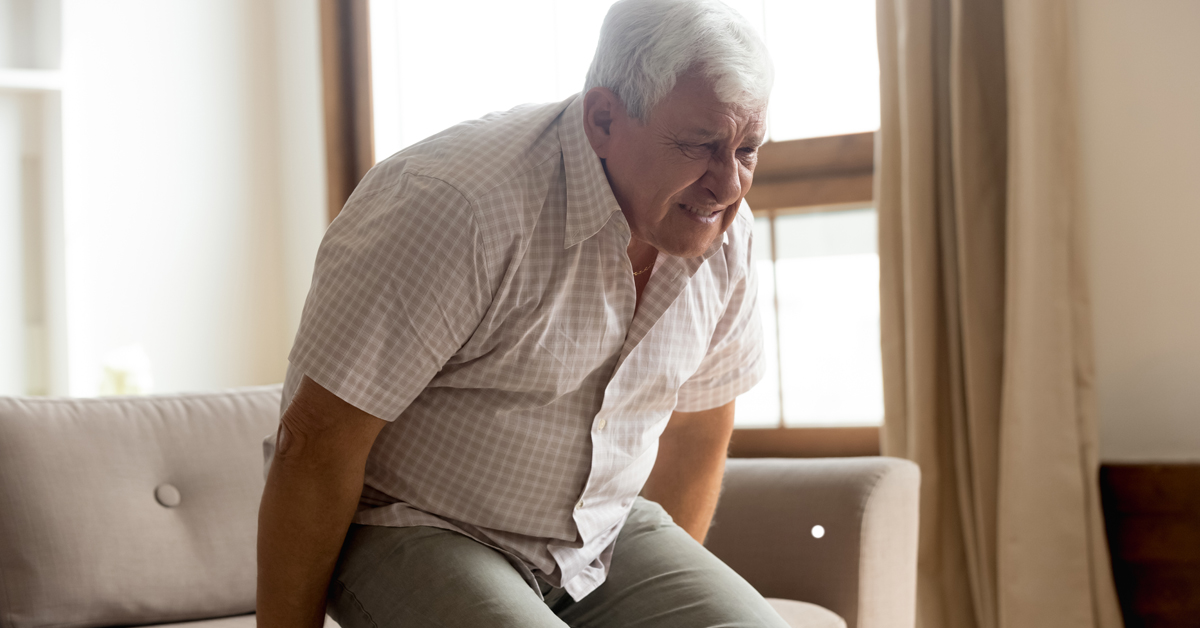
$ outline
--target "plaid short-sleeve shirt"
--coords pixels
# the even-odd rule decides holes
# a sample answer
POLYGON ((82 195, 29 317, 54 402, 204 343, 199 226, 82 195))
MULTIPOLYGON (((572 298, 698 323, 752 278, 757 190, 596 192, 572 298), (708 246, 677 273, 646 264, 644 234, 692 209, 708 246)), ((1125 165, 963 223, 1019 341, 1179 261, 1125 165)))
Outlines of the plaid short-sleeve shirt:
POLYGON ((729 230, 700 258, 659 257, 635 315, 636 294, 627 249, 631 232, 584 132, 581 96, 560 103, 519 108, 458 125, 384 160, 365 177, 324 237, 290 361, 282 406, 286 408, 304 374, 357 408, 388 421, 370 452, 356 523, 389 526, 429 525, 458 531, 502 551, 532 585, 535 574, 580 600, 604 581, 616 536, 654 464, 658 440, 673 410, 696 411, 723 405, 755 384, 764 370, 754 274, 750 270, 751 218, 744 204, 729 230))

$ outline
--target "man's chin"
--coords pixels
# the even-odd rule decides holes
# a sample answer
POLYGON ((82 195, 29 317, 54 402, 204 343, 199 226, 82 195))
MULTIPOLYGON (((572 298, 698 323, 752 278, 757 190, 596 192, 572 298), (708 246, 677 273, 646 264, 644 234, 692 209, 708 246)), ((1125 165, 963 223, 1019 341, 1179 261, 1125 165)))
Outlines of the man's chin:
POLYGON ((661 253, 673 256, 686 258, 703 256, 715 242, 720 240, 733 221, 736 212, 727 209, 720 211, 714 221, 699 221, 683 215, 686 211, 677 205, 672 215, 654 225, 644 239, 661 253))
POLYGON ((655 247, 661 253, 677 257, 687 258, 703 256, 715 242, 721 238, 723 230, 714 236, 703 239, 698 239, 690 238, 686 240, 665 242, 656 242, 655 247))

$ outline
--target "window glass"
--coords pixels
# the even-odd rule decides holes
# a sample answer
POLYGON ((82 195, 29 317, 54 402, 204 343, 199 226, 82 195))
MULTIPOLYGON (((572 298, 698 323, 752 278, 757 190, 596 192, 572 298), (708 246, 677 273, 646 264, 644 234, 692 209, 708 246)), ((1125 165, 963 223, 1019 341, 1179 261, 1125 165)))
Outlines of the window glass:
POLYGON ((780 422, 779 353, 775 308, 774 264, 772 260, 770 222, 768 217, 755 218, 752 247, 758 282, 758 294, 757 307, 760 313, 763 329, 764 355, 766 362, 766 372, 759 384, 749 392, 739 397, 735 405, 735 423, 737 427, 778 427, 780 422))
MULTIPOLYGON (((380 160, 409 145, 454 124, 525 103, 558 101, 580 91, 598 39, 600 26, 613 0, 370 0, 372 75, 376 156, 380 160)), ((776 80, 768 123, 772 141, 867 131, 878 128, 878 74, 873 0, 727 0, 766 40, 776 68, 776 80)))
POLYGON ((828 425, 873 425, 881 423, 883 411, 879 323, 879 263, 876 248, 876 223, 874 209, 783 216, 775 218, 776 261, 783 417, 785 426, 828 425))
POLYGON ((377 160, 461 121, 479 118, 490 112, 507 110, 522 103, 556 102, 580 91, 599 36, 600 26, 612 0, 510 0, 504 3, 485 0, 371 0, 372 86, 377 160))
POLYGON ((766 38, 776 70, 776 79, 769 116, 770 138, 775 141, 873 131, 879 127, 879 76, 875 21, 875 0, 765 0, 766 38))

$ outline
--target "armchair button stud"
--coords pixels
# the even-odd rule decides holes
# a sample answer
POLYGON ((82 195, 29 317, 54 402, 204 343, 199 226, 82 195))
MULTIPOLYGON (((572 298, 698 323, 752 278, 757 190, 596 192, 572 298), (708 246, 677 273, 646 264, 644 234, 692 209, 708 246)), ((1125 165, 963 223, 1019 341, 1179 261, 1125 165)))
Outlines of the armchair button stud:
POLYGON ((822 538, 825 534, 825 528, 820 525, 816 525, 811 528, 811 533, 813 537, 818 539, 822 538))
POLYGON ((170 484, 165 483, 158 486, 155 490, 155 498, 161 505, 167 508, 172 508, 178 506, 181 501, 181 495, 177 488, 170 484))

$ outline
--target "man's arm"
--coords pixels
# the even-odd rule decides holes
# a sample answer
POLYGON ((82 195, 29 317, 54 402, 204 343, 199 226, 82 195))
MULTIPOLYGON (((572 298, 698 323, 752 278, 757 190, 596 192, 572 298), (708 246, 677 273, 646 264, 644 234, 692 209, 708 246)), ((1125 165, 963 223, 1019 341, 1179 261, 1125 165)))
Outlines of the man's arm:
POLYGON ((326 590, 362 491, 366 460, 374 441, 386 422, 351 406, 306 376, 282 418, 277 447, 268 475, 259 513, 258 546, 257 622, 259 627, 315 628, 323 626, 326 590))
POLYGON ((642 493, 645 497, 662 505, 675 521, 699 542, 703 543, 719 497, 728 445, 733 429, 734 405, 732 401, 723 406, 698 412, 674 412, 665 431, 660 438, 657 460, 642 493))

